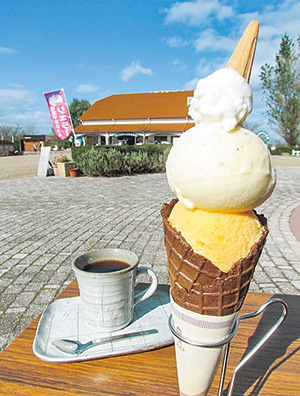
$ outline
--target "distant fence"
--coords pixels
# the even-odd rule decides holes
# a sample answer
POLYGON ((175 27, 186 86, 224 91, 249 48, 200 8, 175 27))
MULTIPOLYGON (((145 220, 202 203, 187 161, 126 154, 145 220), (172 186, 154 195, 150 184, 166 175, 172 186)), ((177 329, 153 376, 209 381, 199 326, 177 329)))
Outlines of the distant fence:
POLYGON ((10 141, 4 140, 0 140, 0 156, 6 156, 13 155, 14 153, 14 144, 10 141))

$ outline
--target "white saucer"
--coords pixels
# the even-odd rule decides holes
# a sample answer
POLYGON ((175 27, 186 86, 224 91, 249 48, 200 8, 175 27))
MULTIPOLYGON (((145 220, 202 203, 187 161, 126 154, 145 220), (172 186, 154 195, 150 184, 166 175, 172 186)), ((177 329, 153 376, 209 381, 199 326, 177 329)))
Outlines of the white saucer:
POLYGON ((130 325, 119 331, 112 333, 99 333, 89 330, 85 325, 83 320, 81 303, 79 297, 70 298, 57 300, 48 306, 41 317, 33 344, 33 353, 42 360, 49 362, 72 362, 102 358, 140 352, 159 348, 173 343, 173 337, 168 326, 168 319, 171 313, 170 299, 169 294, 163 291, 157 290, 153 296, 148 299, 137 304, 134 310, 134 318, 130 325), (112 335, 144 330, 157 329, 158 333, 148 335, 109 343, 91 348, 79 355, 73 355, 62 352, 52 345, 52 341, 63 338, 77 340, 84 342, 97 338, 101 336, 105 337, 112 335))

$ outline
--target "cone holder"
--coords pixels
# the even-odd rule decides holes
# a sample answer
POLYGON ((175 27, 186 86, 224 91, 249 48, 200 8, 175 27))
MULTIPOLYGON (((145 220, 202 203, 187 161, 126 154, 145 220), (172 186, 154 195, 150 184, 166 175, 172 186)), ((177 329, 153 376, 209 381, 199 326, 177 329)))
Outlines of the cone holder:
POLYGON ((250 351, 246 356, 244 356, 234 369, 228 390, 227 396, 232 396, 237 373, 256 353, 263 345, 276 331, 285 319, 288 312, 288 306, 286 302, 279 298, 272 298, 262 305, 254 312, 237 317, 232 330, 227 338, 219 342, 210 344, 195 342, 184 337, 177 333, 172 324, 172 314, 169 318, 169 327, 174 336, 183 342, 196 347, 213 348, 224 346, 224 352, 219 387, 218 396, 222 396, 228 359, 230 343, 237 332, 240 322, 247 319, 256 317, 265 311, 270 306, 274 304, 280 304, 282 307, 282 313, 278 320, 250 351))

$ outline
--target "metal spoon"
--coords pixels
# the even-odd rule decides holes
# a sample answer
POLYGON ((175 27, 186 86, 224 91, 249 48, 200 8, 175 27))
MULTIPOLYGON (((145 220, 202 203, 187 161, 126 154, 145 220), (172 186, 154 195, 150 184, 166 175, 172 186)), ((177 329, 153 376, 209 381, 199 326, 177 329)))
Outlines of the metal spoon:
POLYGON ((62 339, 54 340, 52 343, 56 348, 63 352, 71 354, 80 354, 87 349, 97 345, 108 343, 112 341, 121 340, 128 338, 138 337, 150 334, 158 333, 158 329, 151 329, 149 330, 129 333, 123 334, 92 340, 86 343, 80 343, 82 342, 66 339, 62 339))

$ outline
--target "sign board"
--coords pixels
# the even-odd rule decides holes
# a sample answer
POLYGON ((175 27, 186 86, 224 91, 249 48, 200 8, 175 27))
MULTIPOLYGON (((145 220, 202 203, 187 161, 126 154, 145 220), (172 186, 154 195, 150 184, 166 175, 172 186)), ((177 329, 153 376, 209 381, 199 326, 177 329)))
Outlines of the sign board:
POLYGON ((117 133, 113 135, 116 137, 138 137, 138 134, 130 132, 121 132, 123 133, 117 133))
POLYGON ((50 154, 51 147, 41 147, 39 162, 38 171, 38 176, 42 177, 46 177, 47 176, 48 162, 49 164, 50 154))

